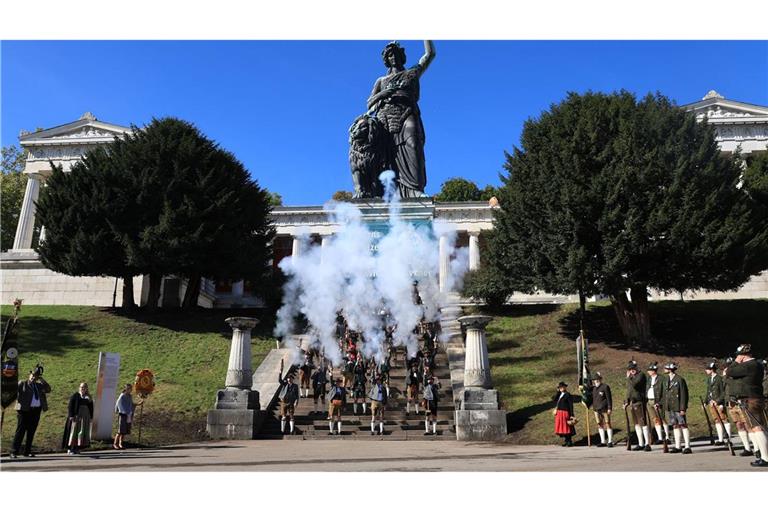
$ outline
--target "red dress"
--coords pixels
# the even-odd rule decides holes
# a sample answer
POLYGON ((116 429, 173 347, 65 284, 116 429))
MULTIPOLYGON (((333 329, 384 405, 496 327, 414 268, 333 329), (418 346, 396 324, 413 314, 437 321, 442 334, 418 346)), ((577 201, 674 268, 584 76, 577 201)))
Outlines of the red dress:
POLYGON ((573 405, 572 396, 567 392, 561 395, 560 393, 556 394, 554 398, 557 401, 555 419, 555 434, 563 436, 575 435, 575 427, 568 424, 568 420, 573 416, 573 405))

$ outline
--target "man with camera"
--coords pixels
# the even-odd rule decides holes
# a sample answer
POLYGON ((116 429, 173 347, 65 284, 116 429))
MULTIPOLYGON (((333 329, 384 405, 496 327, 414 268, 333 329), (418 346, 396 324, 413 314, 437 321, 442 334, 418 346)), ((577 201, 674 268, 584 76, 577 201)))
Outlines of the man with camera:
POLYGON ((33 457, 32 448, 33 439, 42 413, 48 409, 47 405, 46 394, 51 392, 51 386, 42 378, 43 368, 39 363, 34 370, 30 371, 28 379, 18 383, 17 403, 15 407, 17 414, 17 426, 12 445, 11 458, 17 458, 21 447, 22 440, 26 437, 24 456, 33 457))
POLYGON ((731 378, 736 387, 736 391, 732 392, 742 413, 742 418, 747 427, 749 439, 754 447, 760 452, 760 458, 750 464, 756 467, 768 467, 768 436, 766 436, 766 419, 764 415, 764 401, 762 383, 764 371, 762 363, 753 357, 751 345, 743 344, 738 347, 734 364, 725 370, 726 375, 731 378))

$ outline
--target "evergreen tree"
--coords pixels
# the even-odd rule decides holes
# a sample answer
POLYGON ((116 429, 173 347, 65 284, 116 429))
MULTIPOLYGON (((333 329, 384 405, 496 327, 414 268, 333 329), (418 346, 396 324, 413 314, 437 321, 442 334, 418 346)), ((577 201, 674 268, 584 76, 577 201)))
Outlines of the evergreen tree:
POLYGON ((725 290, 736 288, 768 265, 768 256, 749 197, 739 186, 741 174, 737 159, 720 155, 712 129, 662 96, 648 96, 638 102, 628 91, 612 94, 569 94, 566 100, 525 124, 520 147, 507 155, 505 183, 499 192, 502 209, 497 212, 496 233, 489 239, 488 260, 494 271, 504 274, 510 292, 542 290, 559 294, 579 294, 583 302, 588 295, 601 294, 611 297, 621 329, 629 340, 644 346, 652 340, 647 302, 649 288, 683 291, 692 289, 725 290))
POLYGON ((476 201, 481 198, 481 192, 476 184, 469 180, 462 178, 452 178, 445 181, 442 185, 439 193, 434 196, 434 200, 445 202, 476 201))

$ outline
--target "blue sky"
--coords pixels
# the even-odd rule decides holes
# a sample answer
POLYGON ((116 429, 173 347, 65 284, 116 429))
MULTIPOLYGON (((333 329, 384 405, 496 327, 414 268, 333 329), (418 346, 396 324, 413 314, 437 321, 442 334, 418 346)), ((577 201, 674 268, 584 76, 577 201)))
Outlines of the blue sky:
MULTIPOLYGON (((152 117, 176 116, 192 122, 240 159, 263 186, 280 193, 289 205, 323 203, 335 190, 352 188, 347 159, 347 129, 354 118, 365 110, 365 102, 376 78, 385 72, 379 53, 387 41, 3 41, 1 51, 2 145, 16 144, 19 131, 58 125, 77 119, 84 111, 92 111, 100 120, 125 125, 147 123, 152 117)), ((437 57, 421 82, 421 108, 426 131, 427 193, 434 194, 445 179, 463 175, 481 185, 498 184, 505 151, 518 144, 523 122, 562 99, 568 91, 611 91, 623 88, 640 95, 657 90, 683 105, 700 99, 712 88, 730 99, 768 106, 768 41, 435 41, 437 57)), ((424 51, 421 41, 403 41, 411 66, 424 51)))

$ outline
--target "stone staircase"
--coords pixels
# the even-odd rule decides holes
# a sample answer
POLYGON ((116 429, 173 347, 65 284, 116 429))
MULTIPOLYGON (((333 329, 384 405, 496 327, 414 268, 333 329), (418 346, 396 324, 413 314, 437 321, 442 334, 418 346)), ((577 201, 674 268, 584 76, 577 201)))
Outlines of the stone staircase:
MULTIPOLYGON (((295 435, 283 435, 280 431, 279 402, 275 404, 269 409, 257 439, 313 440, 318 439, 357 439, 406 440, 410 439, 429 440, 455 440, 454 414, 455 408, 447 355, 443 347, 438 347, 435 373, 440 382, 439 404, 437 420, 437 435, 425 435, 423 407, 416 415, 412 406, 410 414, 406 414, 405 381, 406 371, 402 348, 391 361, 390 382, 390 396, 384 415, 384 436, 378 435, 378 422, 375 435, 370 434, 370 403, 364 415, 361 408, 358 404, 358 415, 354 414, 350 399, 342 412, 342 435, 331 436, 329 430, 327 405, 323 412, 313 414, 313 399, 311 391, 309 397, 301 397, 295 411, 295 435)), ((298 370, 292 367, 291 372, 295 372, 295 381, 298 385, 298 370)), ((340 376, 337 369, 333 377, 340 376)), ((275 383, 278 376, 274 375, 275 383)))

